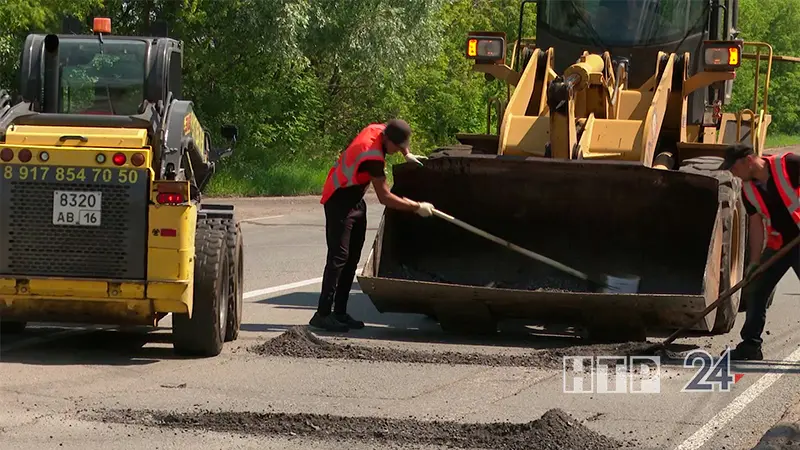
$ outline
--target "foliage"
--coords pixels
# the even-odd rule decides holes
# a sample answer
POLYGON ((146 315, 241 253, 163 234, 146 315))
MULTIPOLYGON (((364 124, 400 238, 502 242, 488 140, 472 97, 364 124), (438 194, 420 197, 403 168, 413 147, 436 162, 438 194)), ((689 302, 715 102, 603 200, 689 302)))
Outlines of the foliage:
MULTIPOLYGON (((740 18, 738 26, 741 31, 740 38, 751 42, 755 41, 770 43, 776 55, 800 56, 800 30, 797 26, 800 21, 800 11, 797 0, 771 0, 767 2, 756 0, 740 0, 740 18)), ((800 104, 800 64, 774 62, 771 69, 769 90, 767 91, 769 112, 773 117, 769 128, 770 132, 794 135, 800 135, 800 113, 796 105, 800 104)), ((732 102, 728 109, 733 110, 749 108, 758 113, 758 109, 753 109, 753 92, 756 61, 744 61, 738 73, 732 102)), ((767 71, 767 61, 761 61, 759 73, 759 110, 764 98, 764 90, 767 71)), ((746 46, 745 53, 755 53, 759 48, 752 46, 746 46)), ((760 52, 766 56, 767 50, 762 47, 760 52)))
MULTIPOLYGON (((238 124, 240 133, 236 155, 226 161, 210 189, 216 193, 235 191, 244 194, 290 194, 319 191, 330 163, 364 125, 400 115, 413 126, 412 152, 425 154, 436 147, 455 143, 455 133, 486 133, 487 100, 496 95, 505 100, 508 88, 498 80, 489 82, 469 69, 471 63, 463 57, 466 34, 474 30, 503 31, 512 42, 517 36, 520 0, 14 0, 4 0, 0 8, 0 87, 15 87, 20 48, 28 32, 59 31, 62 12, 74 15, 84 22, 88 31, 93 16, 111 17, 114 34, 148 34, 159 19, 169 23, 169 35, 185 42, 183 95, 193 100, 204 125, 216 132, 224 122, 238 124)), ((770 42, 777 54, 800 55, 800 11, 795 0, 740 0, 740 27, 744 39, 770 42)), ((771 132, 800 136, 797 105, 800 101, 800 66, 777 62, 772 68, 769 102, 773 120, 771 132)), ((731 109, 752 105, 753 62, 748 61, 737 77, 731 109)), ((66 75, 79 80, 97 79, 100 65, 76 67, 66 75)), ((535 37, 535 4, 527 6, 524 37, 535 37)), ((77 95, 75 106, 81 108, 89 101, 77 95)))

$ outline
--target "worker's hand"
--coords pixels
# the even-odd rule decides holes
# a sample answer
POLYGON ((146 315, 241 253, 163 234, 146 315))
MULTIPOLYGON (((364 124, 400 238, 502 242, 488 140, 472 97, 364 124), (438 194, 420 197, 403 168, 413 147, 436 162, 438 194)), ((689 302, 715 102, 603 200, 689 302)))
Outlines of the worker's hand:
POLYGON ((433 210, 434 208, 432 204, 425 202, 419 202, 419 208, 414 212, 417 214, 421 216, 422 217, 429 217, 433 215, 433 210))
POLYGON ((423 159, 427 159, 428 158, 422 155, 415 155, 409 152, 404 155, 406 162, 412 162, 418 164, 419 166, 423 166, 423 163, 419 160, 423 159))

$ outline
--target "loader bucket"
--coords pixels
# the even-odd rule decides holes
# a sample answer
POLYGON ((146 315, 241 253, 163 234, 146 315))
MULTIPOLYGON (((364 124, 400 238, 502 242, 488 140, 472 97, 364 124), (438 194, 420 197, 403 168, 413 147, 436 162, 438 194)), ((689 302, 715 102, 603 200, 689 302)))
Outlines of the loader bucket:
MULTIPOLYGON (((638 324, 647 329, 667 329, 682 326, 717 297, 722 236, 717 180, 709 176, 648 168, 641 165, 616 161, 566 161, 542 158, 468 154, 432 156, 423 167, 406 164, 395 166, 393 193, 419 201, 429 201, 438 209, 491 234, 595 276, 635 274, 641 278, 637 294, 592 292, 583 281, 435 217, 426 218, 386 208, 370 256, 357 280, 379 312, 421 313, 437 317, 441 324, 468 323, 472 328, 484 324, 492 331, 502 319, 527 319, 532 323, 594 327, 638 324)), ((715 315, 710 313, 695 329, 711 331, 715 315)))

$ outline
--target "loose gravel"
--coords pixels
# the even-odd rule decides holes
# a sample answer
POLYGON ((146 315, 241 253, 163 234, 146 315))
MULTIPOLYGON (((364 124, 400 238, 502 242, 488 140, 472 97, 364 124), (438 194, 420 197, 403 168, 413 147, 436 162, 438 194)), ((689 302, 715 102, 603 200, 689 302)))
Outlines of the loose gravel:
POLYGON ((370 417, 354 417, 308 414, 203 411, 197 412, 167 412, 125 409, 100 411, 93 419, 111 423, 257 435, 305 436, 314 439, 340 441, 357 441, 362 443, 397 444, 413 448, 428 445, 438 445, 450 448, 506 450, 537 449, 541 450, 610 449, 632 447, 634 443, 624 443, 600 434, 583 425, 561 409, 548 410, 540 419, 525 423, 466 423, 370 417))
POLYGON ((507 366, 541 368, 559 368, 563 366, 563 357, 568 356, 602 356, 611 355, 625 357, 647 354, 646 349, 653 343, 645 342, 635 342, 608 344, 585 345, 535 350, 522 354, 493 354, 444 351, 422 351, 327 342, 314 335, 308 328, 299 326, 291 328, 282 334, 263 343, 249 348, 250 352, 264 356, 277 356, 322 359, 337 359, 387 362, 445 364, 453 365, 460 364, 495 366, 507 366))

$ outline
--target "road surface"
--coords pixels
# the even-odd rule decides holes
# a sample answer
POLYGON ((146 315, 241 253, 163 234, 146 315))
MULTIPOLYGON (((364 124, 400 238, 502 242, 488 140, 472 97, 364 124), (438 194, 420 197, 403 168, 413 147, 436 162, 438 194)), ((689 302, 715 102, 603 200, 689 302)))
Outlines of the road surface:
MULTIPOLYGON (((312 437, 290 430, 282 434, 264 431, 261 419, 231 419, 215 432, 196 424, 189 429, 158 426, 145 409, 165 413, 202 410, 267 413, 313 413, 355 418, 417 419, 428 425, 430 420, 473 423, 534 421, 553 408, 560 408, 588 428, 640 448, 689 449, 751 449, 774 423, 796 414, 800 396, 800 284, 791 272, 783 279, 768 316, 764 362, 733 365, 732 371, 742 375, 729 392, 680 393, 697 369, 663 365, 659 394, 565 394, 561 369, 526 366, 463 364, 457 365, 262 356, 247 350, 298 325, 305 325, 315 310, 325 253, 323 216, 316 198, 235 200, 244 219, 246 301, 241 337, 218 358, 185 360, 172 355, 168 317, 155 332, 34 324, 22 336, 6 337, 0 343, 0 449, 205 448, 314 449, 344 448, 353 449, 396 448, 377 431, 367 437, 341 431, 350 440, 312 437), (127 415, 108 413, 118 409, 128 409, 127 415)), ((486 354, 520 355, 543 340, 530 332, 513 328, 488 341, 457 339, 443 334, 436 323, 421 315, 379 314, 354 284, 350 312, 368 323, 367 328, 331 340, 340 345, 346 343, 430 352, 448 350, 486 354)), ((735 345, 744 317, 742 313, 733 331, 726 336, 679 339, 678 343, 695 344, 717 356, 726 345, 735 345)), ((383 208, 370 198, 368 241, 370 245, 383 208)), ((438 448, 435 440, 418 440, 413 448, 438 448)), ((307 428, 320 429, 313 419, 301 419, 307 428)))

